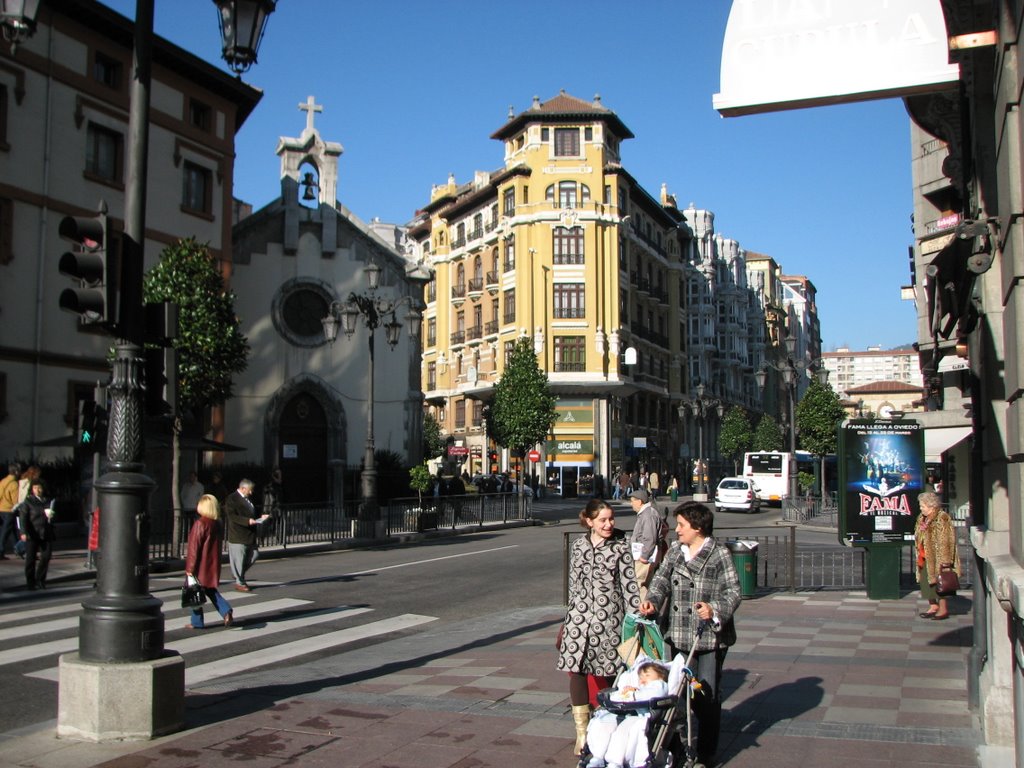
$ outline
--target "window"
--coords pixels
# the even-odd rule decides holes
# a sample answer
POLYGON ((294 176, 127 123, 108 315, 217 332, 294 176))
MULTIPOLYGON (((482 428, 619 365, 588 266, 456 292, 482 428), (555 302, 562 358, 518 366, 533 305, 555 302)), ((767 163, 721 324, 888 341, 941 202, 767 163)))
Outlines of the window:
POLYGON ((481 426, 483 421, 483 403, 475 400, 472 407, 472 426, 477 427, 481 426))
POLYGON ((503 350, 504 352, 504 363, 506 367, 512 354, 515 348, 515 341, 505 341, 503 350))
POLYGON ((505 251, 503 268, 505 273, 515 269, 515 243, 513 238, 508 238, 505 242, 505 251))
POLYGON ((584 128, 584 139, 587 143, 593 141, 593 128, 589 126, 584 128))
POLYGON ((515 213, 515 189, 511 187, 504 191, 503 196, 503 212, 505 216, 513 216, 515 213))
POLYGON ((571 156, 576 157, 580 155, 580 133, 578 128, 556 128, 554 132, 554 155, 560 157, 571 156))
POLYGON ((458 400, 455 405, 455 425, 456 429, 464 429, 466 425, 466 405, 465 400, 458 400))
POLYGON ((427 366, 427 389, 428 391, 436 389, 436 362, 429 362, 427 366))
POLYGON ((93 73, 94 80, 114 90, 119 90, 121 85, 122 73, 122 67, 120 62, 115 59, 100 52, 96 52, 94 60, 93 73))
POLYGON ((292 333, 297 336, 304 337, 319 337, 323 332, 322 319, 329 314, 328 302, 318 290, 306 289, 299 289, 288 293, 282 304, 282 319, 292 333))
POLYGON ((570 228, 558 227, 553 230, 553 264, 584 264, 584 250, 583 229, 579 227, 570 228))
POLYGON ((585 285, 581 283, 559 283, 554 285, 553 305, 555 318, 583 318, 585 314, 585 285))
POLYGON ((585 336, 554 336, 554 371, 559 372, 581 372, 585 370, 585 336))
POLYGON ((209 170, 186 160, 183 164, 184 168, 184 183, 182 207, 187 210, 208 215, 212 213, 211 189, 212 183, 212 176, 209 170))
POLYGON ((188 120, 189 124, 205 132, 210 132, 212 125, 212 111, 210 107, 202 102, 190 97, 188 109, 188 120))
POLYGON ((505 323, 514 323, 516 318, 516 301, 515 288, 504 291, 504 316, 503 318, 505 323))
POLYGON ((427 346, 436 346, 436 318, 432 317, 427 320, 427 346))
POLYGON ((90 122, 87 129, 86 163, 85 170, 88 175, 103 181, 118 183, 122 182, 122 154, 123 140, 121 134, 90 122))
POLYGON ((575 182, 569 181, 563 181, 558 184, 559 206, 564 209, 577 208, 577 186, 575 182))
POLYGON ((541 127, 541 141, 546 144, 550 139, 550 129, 547 127, 541 127))

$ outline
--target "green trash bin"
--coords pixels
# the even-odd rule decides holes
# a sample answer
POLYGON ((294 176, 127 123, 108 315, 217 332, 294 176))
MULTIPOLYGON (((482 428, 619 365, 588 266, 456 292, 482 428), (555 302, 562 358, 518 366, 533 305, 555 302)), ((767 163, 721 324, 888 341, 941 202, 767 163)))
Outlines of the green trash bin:
POLYGON ((757 554, 758 542, 733 540, 725 542, 732 556, 734 566, 738 576, 742 598, 755 597, 757 584, 757 554))
POLYGON ((672 502, 675 503, 678 499, 678 489, 674 487, 670 489, 670 497, 672 502))

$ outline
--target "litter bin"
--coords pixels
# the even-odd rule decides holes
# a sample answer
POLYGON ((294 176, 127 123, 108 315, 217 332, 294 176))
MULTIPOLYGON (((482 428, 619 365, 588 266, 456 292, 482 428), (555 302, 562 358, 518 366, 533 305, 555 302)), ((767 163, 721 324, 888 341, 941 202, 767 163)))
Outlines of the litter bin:
POLYGON ((737 571, 742 599, 755 596, 757 584, 757 557, 758 543, 754 541, 746 541, 735 540, 725 542, 732 556, 734 566, 737 571))
POLYGON ((670 489, 670 497, 672 502, 675 503, 678 499, 678 490, 675 486, 670 489))

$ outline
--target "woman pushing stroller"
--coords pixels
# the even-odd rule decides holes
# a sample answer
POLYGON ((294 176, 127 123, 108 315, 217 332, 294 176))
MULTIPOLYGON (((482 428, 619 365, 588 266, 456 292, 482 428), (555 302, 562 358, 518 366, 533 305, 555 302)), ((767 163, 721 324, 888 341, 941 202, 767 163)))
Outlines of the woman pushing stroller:
POLYGON ((703 504, 691 501, 680 504, 675 510, 678 545, 672 546, 648 587, 647 599, 640 604, 641 613, 652 616, 668 600, 668 628, 665 639, 673 658, 678 653, 685 654, 696 643, 691 669, 704 686, 703 695, 694 700, 694 713, 697 719, 697 762, 710 766, 718 746, 721 714, 721 674, 727 650, 736 640, 733 616, 741 601, 739 580, 728 549, 713 538, 713 513, 703 504), (701 622, 707 622, 709 631, 697 632, 701 622))

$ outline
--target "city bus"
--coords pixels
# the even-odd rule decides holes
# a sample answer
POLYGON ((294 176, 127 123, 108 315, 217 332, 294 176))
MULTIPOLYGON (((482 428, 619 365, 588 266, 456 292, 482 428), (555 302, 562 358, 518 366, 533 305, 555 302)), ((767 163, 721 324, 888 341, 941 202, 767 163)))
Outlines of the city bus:
POLYGON ((790 481, 791 473, 797 471, 793 457, 789 452, 771 451, 745 452, 743 462, 743 476, 753 481, 757 489, 758 496, 762 502, 781 505, 782 500, 789 497, 790 481))
MULTIPOLYGON (((743 476, 752 480, 758 488, 758 495, 762 502, 778 504, 789 495, 791 473, 803 472, 814 475, 820 474, 819 461, 807 451, 796 451, 795 458, 788 452, 770 451, 744 453, 743 476)), ((836 463, 834 454, 825 458, 826 485, 831 491, 835 490, 836 463)))

